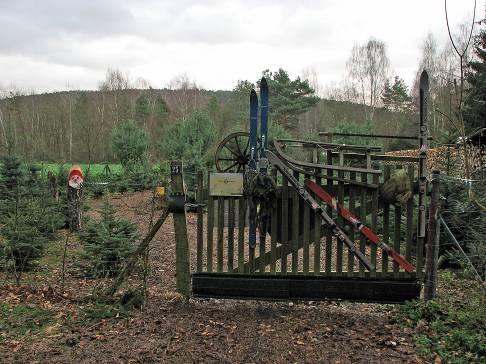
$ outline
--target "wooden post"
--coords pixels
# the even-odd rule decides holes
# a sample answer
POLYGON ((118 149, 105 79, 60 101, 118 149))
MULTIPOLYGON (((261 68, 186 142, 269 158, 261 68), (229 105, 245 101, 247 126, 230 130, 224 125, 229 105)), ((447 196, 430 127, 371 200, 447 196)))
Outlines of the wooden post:
POLYGON ((426 238, 426 202, 427 180, 427 161, 428 139, 428 109, 429 87, 428 75, 426 71, 423 71, 420 78, 420 88, 419 93, 420 112, 419 133, 419 148, 420 148, 418 172, 419 191, 418 202, 418 228, 417 251, 417 262, 416 264, 417 274, 419 278, 423 277, 422 269, 423 265, 423 252, 424 242, 426 238))
POLYGON ((436 294, 438 258, 439 248, 440 226, 438 221, 439 215, 440 193, 440 184, 439 180, 440 176, 440 171, 433 171, 432 176, 432 189, 430 205, 429 209, 428 228, 426 251, 425 281, 424 294, 424 300, 429 300, 434 298, 436 294))
POLYGON ((190 280, 189 257, 189 249, 184 202, 185 198, 184 185, 182 172, 183 168, 181 161, 171 161, 171 197, 172 201, 179 200, 174 204, 174 208, 171 208, 171 202, 169 202, 169 207, 173 213, 176 250, 176 283, 177 291, 186 297, 189 297, 190 293, 190 280))
POLYGON ((68 186, 67 195, 68 203, 69 223, 70 231, 73 232, 79 231, 81 228, 81 202, 82 190, 84 179, 83 174, 79 166, 75 165, 69 170, 68 181, 68 186))
POLYGON ((204 184, 203 173, 200 169, 197 174, 197 193, 196 200, 198 204, 197 211, 197 253, 197 257, 196 272, 202 272, 203 266, 203 204, 203 182, 204 184))

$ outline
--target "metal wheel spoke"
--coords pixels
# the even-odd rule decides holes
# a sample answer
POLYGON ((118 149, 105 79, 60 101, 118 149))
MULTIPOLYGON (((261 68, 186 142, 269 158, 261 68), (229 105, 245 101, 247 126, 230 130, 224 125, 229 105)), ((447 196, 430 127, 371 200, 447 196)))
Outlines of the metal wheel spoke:
POLYGON ((244 151, 244 155, 246 156, 247 154, 250 142, 249 138, 248 140, 244 151))
POLYGON ((227 158, 221 157, 217 159, 220 161, 235 161, 235 158, 227 158))
POLYGON ((240 154, 240 156, 242 152, 239 144, 238 137, 239 136, 236 136, 234 137, 235 141, 238 151, 240 154))
POLYGON ((235 163, 223 170, 223 172, 226 172, 238 164, 240 163, 236 162, 235 163))
POLYGON ((237 154, 232 150, 225 144, 224 147, 231 152, 234 156, 238 157, 238 154, 237 154))

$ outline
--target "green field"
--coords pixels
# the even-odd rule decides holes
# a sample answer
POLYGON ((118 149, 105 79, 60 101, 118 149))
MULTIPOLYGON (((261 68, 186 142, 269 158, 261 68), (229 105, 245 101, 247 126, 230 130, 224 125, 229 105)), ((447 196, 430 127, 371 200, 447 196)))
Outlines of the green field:
MULTIPOLYGON (((90 164, 92 165, 84 164, 78 164, 81 168, 84 174, 86 175, 89 166, 90 175, 94 177, 98 176, 102 176, 106 174, 106 169, 108 165, 111 174, 118 175, 122 174, 123 170, 121 164, 90 164)), ((69 163, 56 163, 38 162, 37 164, 41 169, 41 173, 44 177, 50 171, 56 174, 63 168, 67 173, 73 164, 69 163)))

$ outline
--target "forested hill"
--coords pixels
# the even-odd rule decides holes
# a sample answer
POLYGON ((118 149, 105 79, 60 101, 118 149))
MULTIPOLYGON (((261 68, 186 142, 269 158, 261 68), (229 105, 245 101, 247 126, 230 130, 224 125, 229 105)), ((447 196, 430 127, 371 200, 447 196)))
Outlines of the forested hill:
MULTIPOLYGON (((231 131, 246 129, 248 110, 247 93, 242 91, 209 91, 192 88, 174 90, 164 89, 136 89, 57 92, 48 94, 15 96, 0 100, 0 155, 15 154, 27 160, 92 162, 111 161, 117 160, 111 149, 111 134, 113 128, 127 120, 133 120, 144 129, 149 138, 151 159, 161 158, 160 145, 167 127, 178 120, 187 119, 196 110, 204 110, 213 122, 217 131, 216 142, 224 135, 231 131)), ((397 113, 382 109, 375 110, 373 122, 366 124, 364 121, 368 111, 365 106, 348 102, 320 100, 317 104, 308 111, 300 114, 296 122, 284 126, 275 132, 281 134, 286 132, 293 137, 317 139, 317 131, 329 131, 336 128, 356 132, 365 131, 383 134, 396 133, 411 135, 417 130, 416 121, 417 117, 409 113, 397 113), (354 124, 361 125, 358 130, 354 124)))

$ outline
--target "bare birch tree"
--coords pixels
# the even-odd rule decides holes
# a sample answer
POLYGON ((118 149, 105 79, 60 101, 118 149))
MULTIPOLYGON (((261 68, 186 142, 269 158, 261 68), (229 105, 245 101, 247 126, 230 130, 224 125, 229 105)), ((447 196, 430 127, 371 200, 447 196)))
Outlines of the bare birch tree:
POLYGON ((361 45, 355 44, 352 49, 351 55, 346 64, 348 76, 358 91, 359 100, 362 104, 370 107, 370 112, 365 112, 366 119, 373 120, 374 110, 378 103, 389 71, 390 63, 386 53, 386 47, 384 42, 371 38, 365 44, 361 45))
POLYGON ((168 87, 169 89, 174 91, 171 95, 173 98, 174 103, 176 107, 176 110, 182 120, 186 120, 189 114, 192 110, 198 106, 199 90, 198 86, 194 81, 190 80, 187 74, 182 74, 175 77, 169 82, 168 87))

